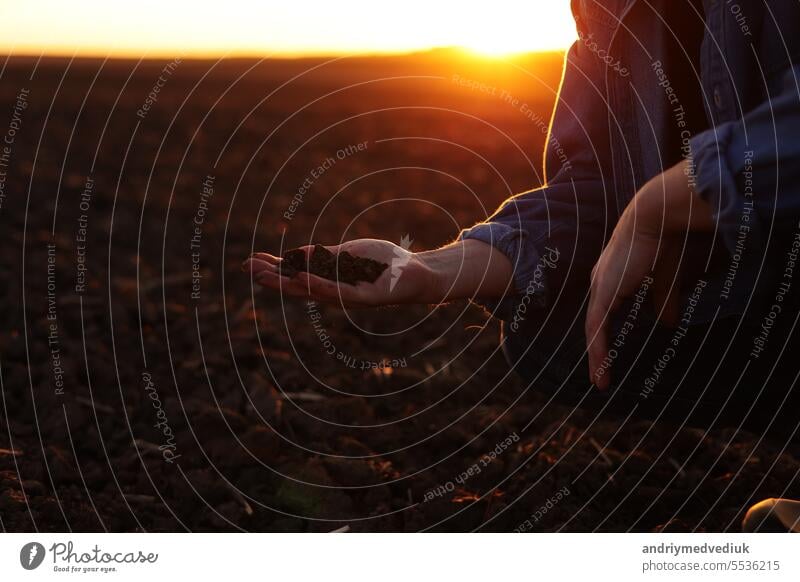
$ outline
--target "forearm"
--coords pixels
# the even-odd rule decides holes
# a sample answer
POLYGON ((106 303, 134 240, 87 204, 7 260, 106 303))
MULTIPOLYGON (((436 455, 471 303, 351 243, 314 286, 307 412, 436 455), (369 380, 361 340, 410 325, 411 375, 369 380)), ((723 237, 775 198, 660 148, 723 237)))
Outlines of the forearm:
POLYGON ((452 300, 477 298, 492 299, 502 297, 507 291, 512 291, 512 264, 506 255, 492 246, 481 241, 469 239, 452 243, 440 249, 418 253, 417 258, 430 268, 432 280, 426 299, 427 303, 438 303, 452 300))

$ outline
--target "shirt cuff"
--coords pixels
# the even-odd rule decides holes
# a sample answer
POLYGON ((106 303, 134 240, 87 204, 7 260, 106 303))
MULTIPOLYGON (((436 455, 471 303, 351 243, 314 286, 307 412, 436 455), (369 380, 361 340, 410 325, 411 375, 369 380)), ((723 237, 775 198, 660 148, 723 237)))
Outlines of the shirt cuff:
POLYGON ((493 316, 506 321, 521 319, 528 308, 543 308, 547 302, 546 269, 542 266, 539 251, 532 242, 527 232, 499 222, 485 222, 468 229, 462 230, 458 237, 458 241, 471 239, 479 240, 496 248, 508 257, 512 264, 513 284, 504 297, 498 300, 483 300, 479 298, 472 299, 474 303, 484 308, 493 316))
POLYGON ((745 143, 738 143, 734 125, 729 122, 695 135, 690 140, 690 144, 695 174, 695 189, 700 197, 710 204, 717 227, 726 247, 731 254, 742 253, 743 241, 747 240, 747 246, 760 247, 762 243, 762 230, 759 218, 754 205, 752 178, 754 152, 748 150, 745 143), (731 165, 731 155, 742 158, 731 165), (741 171, 734 169, 741 167, 741 171))

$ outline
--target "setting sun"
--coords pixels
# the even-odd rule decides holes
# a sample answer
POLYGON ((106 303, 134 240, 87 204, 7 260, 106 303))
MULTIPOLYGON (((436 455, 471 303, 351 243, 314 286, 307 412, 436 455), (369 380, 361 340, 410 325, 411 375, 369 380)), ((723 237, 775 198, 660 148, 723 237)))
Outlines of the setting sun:
POLYGON ((384 3, 365 3, 354 0, 344 0, 334 3, 318 0, 299 3, 273 2, 256 3, 245 0, 220 2, 178 0, 168 1, 109 2, 101 0, 86 0, 66 3, 60 0, 29 0, 23 3, 3 3, 0 7, 0 51, 12 54, 61 54, 131 56, 299 55, 408 52, 446 46, 455 46, 488 55, 564 49, 576 37, 568 0, 515 1, 499 0, 492 3, 410 0, 399 7, 384 3))

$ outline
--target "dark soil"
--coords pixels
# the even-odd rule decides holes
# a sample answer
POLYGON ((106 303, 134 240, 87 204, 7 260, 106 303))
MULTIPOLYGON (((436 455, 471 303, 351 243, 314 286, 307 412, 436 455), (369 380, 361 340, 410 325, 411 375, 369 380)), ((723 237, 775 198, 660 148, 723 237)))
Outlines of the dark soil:
POLYGON ((374 283, 389 265, 366 257, 356 257, 345 251, 335 254, 330 251, 322 245, 314 245, 310 257, 306 261, 306 252, 301 249, 290 250, 285 253, 279 266, 280 273, 289 277, 293 277, 299 272, 308 272, 321 277, 343 283, 354 285, 362 281, 374 283))
POLYGON ((542 385, 522 382, 511 372, 498 347, 499 325, 473 304, 350 311, 309 304, 254 286, 239 264, 256 250, 275 253, 304 244, 379 237, 398 242, 408 234, 420 249, 442 245, 491 212, 510 194, 539 185, 546 124, 560 76, 560 56, 515 66, 439 60, 424 56, 406 58, 203 62, 184 61, 171 77, 144 118, 136 115, 167 62, 11 59, 0 68, 0 136, 4 136, 20 89, 31 90, 7 167, 0 209, 0 531, 328 531, 347 526, 352 531, 511 531, 522 526, 533 531, 736 530, 749 503, 773 496, 800 497, 798 448, 745 432, 627 421, 555 405, 542 385), (507 91, 527 109, 452 81, 454 75, 507 91), (200 198, 211 174, 214 195, 200 198), (347 147, 364 141, 366 147, 351 156, 347 147))

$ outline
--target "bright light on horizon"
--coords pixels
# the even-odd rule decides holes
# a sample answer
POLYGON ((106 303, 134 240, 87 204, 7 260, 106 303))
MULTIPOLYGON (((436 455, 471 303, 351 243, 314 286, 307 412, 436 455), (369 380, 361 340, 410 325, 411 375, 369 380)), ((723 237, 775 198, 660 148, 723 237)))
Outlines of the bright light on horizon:
POLYGON ((576 37, 568 0, 496 0, 492 2, 441 0, 406 0, 400 9, 396 3, 367 3, 359 0, 275 2, 188 0, 74 0, 27 0, 23 2, 0 3, 0 53, 102 56, 145 56, 298 55, 389 53, 457 46, 486 55, 493 55, 565 49, 576 37))

